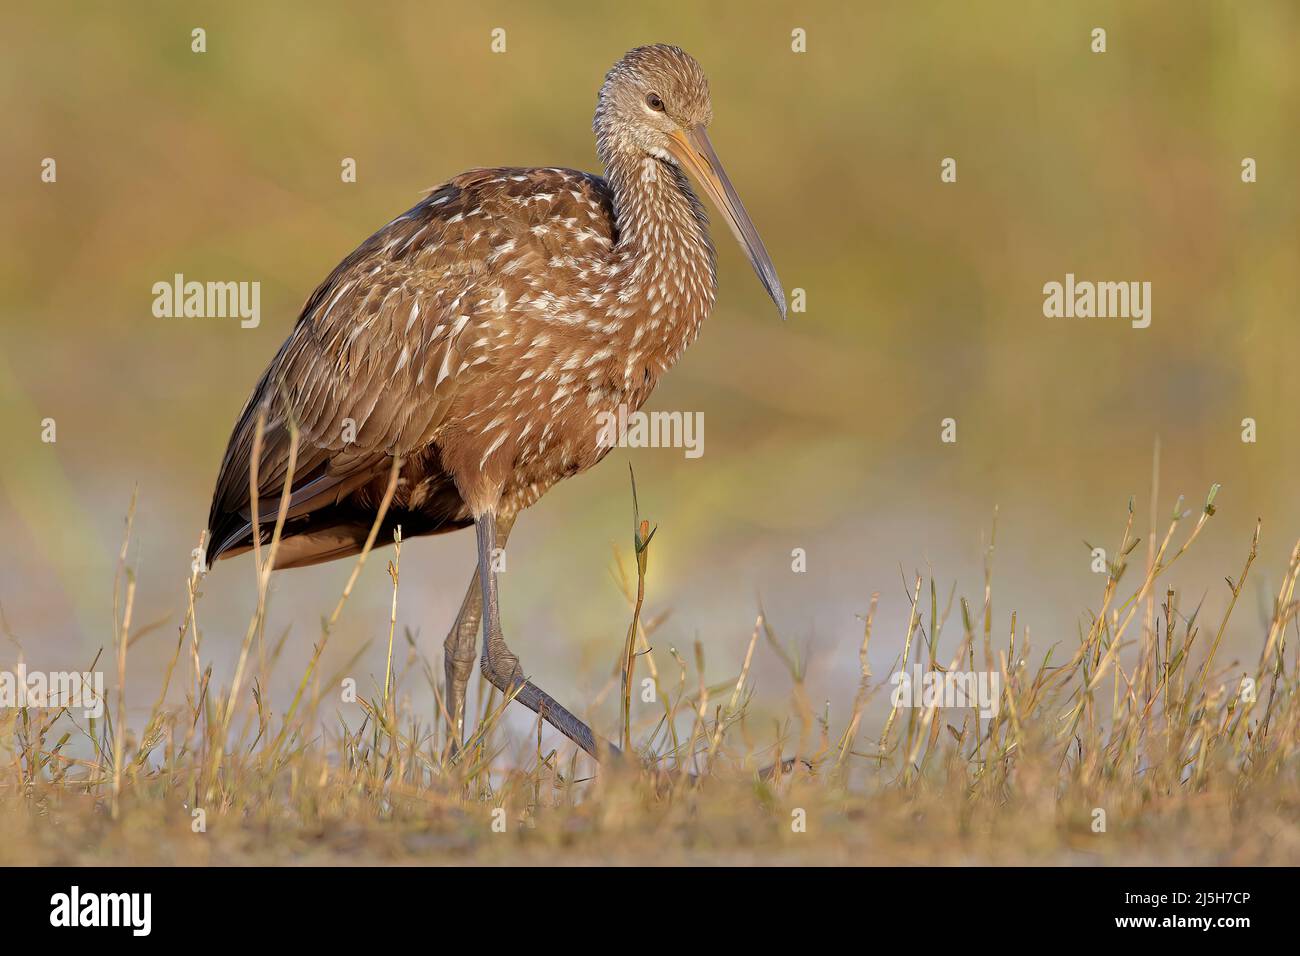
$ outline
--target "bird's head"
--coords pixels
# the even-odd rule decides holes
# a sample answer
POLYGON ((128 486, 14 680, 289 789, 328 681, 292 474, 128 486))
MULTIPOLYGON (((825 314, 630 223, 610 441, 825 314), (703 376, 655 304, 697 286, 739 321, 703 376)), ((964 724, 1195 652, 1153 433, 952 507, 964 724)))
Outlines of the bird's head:
POLYGON ((610 70, 600 91, 594 124, 599 151, 607 166, 616 154, 637 153, 681 167, 697 181, 724 218, 745 251, 763 285, 784 318, 786 314, 785 296, 771 258, 729 179, 705 131, 713 116, 707 77, 696 60, 676 46, 659 44, 636 48, 624 55, 610 70))

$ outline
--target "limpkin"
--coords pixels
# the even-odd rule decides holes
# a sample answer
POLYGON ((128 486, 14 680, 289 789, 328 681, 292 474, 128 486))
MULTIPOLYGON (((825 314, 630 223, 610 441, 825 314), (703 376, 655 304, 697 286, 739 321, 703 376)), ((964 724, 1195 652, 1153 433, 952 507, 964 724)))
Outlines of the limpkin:
POLYGON ((440 533, 476 526, 478 566, 445 643, 447 704, 456 743, 463 737, 464 701, 482 619, 482 673, 593 756, 599 755, 591 729, 526 678, 501 631, 494 550, 504 546, 517 515, 560 480, 590 468, 610 450, 600 438, 600 415, 638 408, 695 337, 715 301, 716 267, 705 211, 687 179, 690 172, 723 215, 783 318, 786 303, 774 266, 704 131, 713 116, 706 76, 697 62, 678 47, 654 45, 631 50, 610 69, 600 89, 593 127, 605 177, 563 168, 481 168, 454 177, 367 239, 318 286, 245 405, 225 451, 209 515, 209 560, 233 556, 270 537, 284 489, 294 426, 299 436, 276 568, 301 567, 359 553, 374 525, 396 469, 397 481, 377 541, 440 533), (257 530, 253 526, 250 475, 255 444, 259 448, 257 530))

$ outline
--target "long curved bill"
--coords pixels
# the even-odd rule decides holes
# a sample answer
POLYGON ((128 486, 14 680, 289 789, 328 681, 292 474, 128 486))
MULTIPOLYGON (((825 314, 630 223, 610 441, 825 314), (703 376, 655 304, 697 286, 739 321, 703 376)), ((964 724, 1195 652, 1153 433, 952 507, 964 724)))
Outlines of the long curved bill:
POLYGON ((703 127, 698 126, 690 130, 681 130, 670 135, 672 142, 670 149, 674 156, 699 182, 713 203, 726 219, 734 235, 745 251, 757 275, 781 314, 782 319, 786 319, 786 304, 783 289, 770 256, 729 180, 717 155, 703 127))

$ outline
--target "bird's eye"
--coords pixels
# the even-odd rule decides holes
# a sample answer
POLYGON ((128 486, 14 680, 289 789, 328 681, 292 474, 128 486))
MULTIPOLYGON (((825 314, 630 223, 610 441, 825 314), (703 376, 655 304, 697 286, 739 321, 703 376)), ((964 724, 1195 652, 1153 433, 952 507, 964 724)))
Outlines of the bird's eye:
POLYGON ((658 111, 662 111, 666 108, 660 96, 654 93, 647 94, 645 102, 652 110, 658 111))

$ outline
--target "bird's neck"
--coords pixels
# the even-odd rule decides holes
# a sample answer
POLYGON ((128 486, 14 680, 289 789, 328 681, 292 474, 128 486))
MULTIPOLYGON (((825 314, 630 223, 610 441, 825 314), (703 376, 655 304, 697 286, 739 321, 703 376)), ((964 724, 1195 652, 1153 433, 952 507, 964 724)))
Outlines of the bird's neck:
POLYGON ((679 358, 683 349, 693 341, 714 302, 716 280, 715 251, 709 236, 707 215, 684 174, 676 165, 635 150, 613 152, 605 162, 616 214, 617 240, 613 250, 617 296, 627 312, 634 357, 638 356, 655 380, 679 358))

